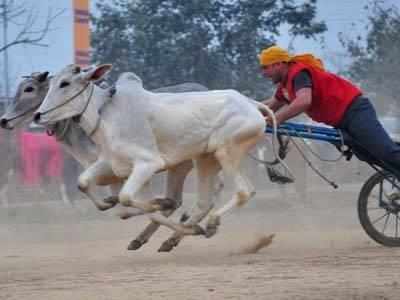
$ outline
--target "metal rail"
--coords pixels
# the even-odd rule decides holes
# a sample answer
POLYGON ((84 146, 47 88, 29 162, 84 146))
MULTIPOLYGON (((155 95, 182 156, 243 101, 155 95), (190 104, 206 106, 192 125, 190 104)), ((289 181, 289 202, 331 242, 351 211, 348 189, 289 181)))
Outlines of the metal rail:
MULTIPOLYGON (((277 127, 277 133, 281 135, 314 140, 323 141, 331 143, 336 146, 341 146, 347 142, 343 140, 343 137, 339 130, 334 128, 302 124, 298 123, 290 122, 285 122, 277 127)), ((400 190, 400 186, 398 182, 394 179, 390 178, 390 176, 387 172, 391 173, 396 177, 400 179, 400 173, 391 166, 386 163, 382 161, 376 160, 378 163, 371 161, 365 160, 369 165, 379 173, 394 186, 400 190)), ((352 143, 365 152, 373 159, 375 159, 373 154, 371 153, 356 141, 352 139, 352 143)), ((272 133, 274 128, 267 126, 265 133, 272 133)), ((354 149, 351 150, 354 154, 354 149)), ((351 145, 347 145, 352 148, 351 145)))
MULTIPOLYGON (((318 126, 308 125, 290 122, 285 122, 278 126, 277 133, 281 135, 288 136, 304 138, 329 142, 338 145, 342 145, 342 138, 339 130, 333 128, 318 126)), ((265 133, 272 133, 274 128, 267 126, 265 133)))

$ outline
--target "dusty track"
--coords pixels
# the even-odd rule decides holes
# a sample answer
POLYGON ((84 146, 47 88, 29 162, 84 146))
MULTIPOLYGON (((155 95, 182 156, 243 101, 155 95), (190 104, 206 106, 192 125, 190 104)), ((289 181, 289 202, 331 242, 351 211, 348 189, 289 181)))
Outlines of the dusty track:
POLYGON ((218 235, 211 239, 196 237, 186 239, 173 253, 156 253, 157 248, 170 232, 165 229, 139 251, 131 252, 125 250, 129 240, 136 235, 147 221, 143 218, 129 221, 121 221, 109 216, 102 216, 89 220, 78 214, 70 221, 62 212, 58 211, 59 218, 50 222, 30 223, 21 222, 21 215, 30 213, 17 211, 18 222, 7 222, 0 225, 0 299, 58 300, 83 299, 269 299, 372 299, 400 299, 400 249, 385 248, 374 243, 364 233, 358 223, 355 209, 356 191, 311 193, 307 203, 300 204, 293 194, 281 203, 278 198, 260 195, 249 206, 225 219, 218 235), (236 254, 262 235, 276 233, 273 243, 255 254, 236 254))

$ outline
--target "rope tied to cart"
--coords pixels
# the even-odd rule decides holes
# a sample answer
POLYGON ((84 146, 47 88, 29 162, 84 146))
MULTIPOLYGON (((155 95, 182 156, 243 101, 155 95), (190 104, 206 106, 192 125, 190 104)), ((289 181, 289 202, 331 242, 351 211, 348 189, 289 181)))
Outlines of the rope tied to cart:
MULTIPOLYGON (((336 129, 324 127, 285 122, 277 128, 277 133, 279 144, 279 149, 278 154, 281 159, 285 158, 288 151, 289 142, 292 142, 294 146, 311 169, 321 178, 330 185, 336 189, 338 186, 335 182, 329 179, 320 171, 314 165, 295 140, 294 137, 300 139, 309 152, 321 161, 328 162, 337 162, 345 156, 349 160, 351 156, 349 150, 344 141, 343 135, 341 131, 336 129), (325 159, 318 154, 306 143, 305 139, 319 140, 331 143, 336 146, 340 153, 339 157, 332 159, 325 159), (284 143, 281 136, 287 136, 288 138, 284 143)), ((290 183, 294 181, 294 177, 291 172, 289 177, 274 168, 279 163, 278 159, 270 161, 260 159, 250 154, 251 159, 263 164, 266 168, 268 174, 272 182, 285 183, 290 183)), ((267 126, 266 133, 273 133, 273 129, 267 126)), ((283 167, 287 170, 287 165, 283 167)))

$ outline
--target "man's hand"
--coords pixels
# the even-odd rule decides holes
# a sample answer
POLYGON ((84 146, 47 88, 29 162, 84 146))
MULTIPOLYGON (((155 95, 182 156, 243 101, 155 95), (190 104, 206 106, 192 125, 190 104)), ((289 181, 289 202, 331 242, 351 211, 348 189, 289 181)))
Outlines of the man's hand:
MULTIPOLYGON (((273 122, 271 117, 270 116, 266 116, 265 119, 265 120, 267 124, 268 125, 272 127, 273 127, 273 122)), ((275 114, 276 124, 278 126, 279 126, 281 122, 279 121, 279 117, 276 115, 275 114)))
POLYGON ((266 115, 265 120, 267 124, 267 125, 272 126, 273 124, 272 125, 272 120, 268 115, 267 117, 266 115))
POLYGON ((267 106, 274 112, 275 112, 281 108, 282 107, 286 105, 286 103, 282 101, 277 100, 273 95, 272 97, 266 100, 261 102, 262 103, 267 106))

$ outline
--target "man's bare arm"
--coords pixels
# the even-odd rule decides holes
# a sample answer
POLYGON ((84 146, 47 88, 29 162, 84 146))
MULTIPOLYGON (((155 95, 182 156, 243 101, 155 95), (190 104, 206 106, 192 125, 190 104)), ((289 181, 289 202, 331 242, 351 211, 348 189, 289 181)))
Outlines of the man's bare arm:
POLYGON ((279 124, 300 114, 306 111, 310 107, 312 99, 312 89, 310 88, 300 88, 296 93, 296 98, 288 105, 277 112, 275 116, 276 116, 277 123, 279 124))

